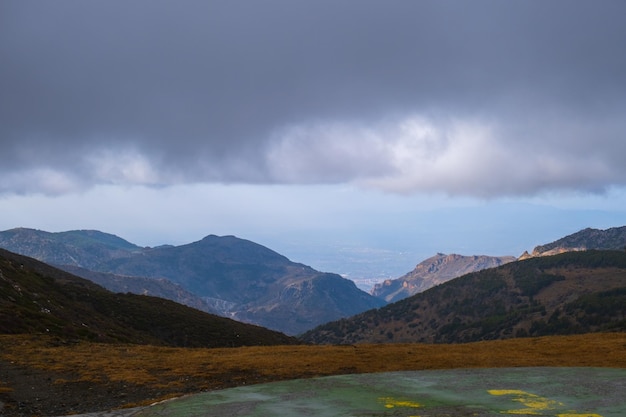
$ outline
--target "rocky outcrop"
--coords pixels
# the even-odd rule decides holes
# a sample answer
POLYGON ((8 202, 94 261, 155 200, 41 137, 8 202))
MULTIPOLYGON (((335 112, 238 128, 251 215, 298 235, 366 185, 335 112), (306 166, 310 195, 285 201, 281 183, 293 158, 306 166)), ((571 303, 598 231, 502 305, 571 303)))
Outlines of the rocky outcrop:
POLYGON ((438 254, 425 260, 416 266, 414 270, 399 278, 391 280, 386 280, 382 283, 376 284, 370 293, 388 302, 398 301, 468 273, 495 267, 514 261, 516 257, 508 256, 497 257, 487 256, 466 256, 455 254, 438 254))
POLYGON ((593 249, 598 250, 624 250, 626 247, 626 226, 621 227, 611 228, 604 230, 587 228, 573 234, 564 237, 548 244, 536 246, 530 254, 526 251, 517 259, 522 260, 535 257, 556 255, 567 252, 580 251, 593 249))

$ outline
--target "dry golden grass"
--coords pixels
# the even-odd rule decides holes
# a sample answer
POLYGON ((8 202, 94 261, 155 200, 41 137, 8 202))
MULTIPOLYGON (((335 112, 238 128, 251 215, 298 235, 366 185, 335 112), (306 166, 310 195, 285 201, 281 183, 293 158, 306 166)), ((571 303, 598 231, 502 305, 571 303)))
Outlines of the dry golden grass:
MULTIPOLYGON (((340 346, 290 346, 201 349, 170 348, 140 345, 119 345, 84 343, 55 346, 51 339, 31 336, 0 336, 0 359, 25 367, 52 372, 58 376, 52 383, 63 384, 78 382, 102 383, 119 381, 147 388, 159 394, 163 398, 186 392, 229 387, 244 384, 338 374, 414 370, 487 367, 567 366, 619 367, 626 368, 626 333, 611 333, 517 339, 449 345, 400 344, 340 346)), ((0 389, 10 388, 0 382, 0 389)))

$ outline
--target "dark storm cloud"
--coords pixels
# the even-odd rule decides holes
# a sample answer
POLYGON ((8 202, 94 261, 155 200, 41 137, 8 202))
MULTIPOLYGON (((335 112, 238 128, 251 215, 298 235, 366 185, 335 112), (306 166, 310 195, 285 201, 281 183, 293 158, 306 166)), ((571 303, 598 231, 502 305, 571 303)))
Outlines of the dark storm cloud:
POLYGON ((430 2, 316 1, 304 2, 282 1, 247 2, 227 1, 59 1, 51 2, 3 1, 0 6, 0 138, 2 142, 0 191, 62 193, 100 183, 172 184, 186 182, 307 183, 354 182, 399 192, 432 191, 476 195, 529 194, 542 190, 564 188, 594 190, 626 183, 625 147, 626 55, 625 3, 620 1, 430 2))

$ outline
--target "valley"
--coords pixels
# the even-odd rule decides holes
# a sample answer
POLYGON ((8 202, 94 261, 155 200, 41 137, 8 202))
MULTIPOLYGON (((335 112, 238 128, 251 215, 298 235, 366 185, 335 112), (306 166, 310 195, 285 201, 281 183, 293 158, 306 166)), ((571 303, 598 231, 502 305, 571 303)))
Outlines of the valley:
POLYGON ((95 231, 77 231, 57 234, 21 229, 0 233, 0 238, 19 250, 68 264, 56 266, 2 249, 0 255, 0 409, 6 417, 73 414, 144 405, 185 394, 258 383, 332 375, 409 370, 545 366, 626 367, 626 259, 620 227, 605 232, 588 229, 547 249, 547 255, 537 250, 523 259, 438 254, 418 264, 415 270, 399 278, 389 295, 398 300, 390 303, 357 289, 353 282, 331 273, 322 273, 254 243, 230 236, 209 236, 198 242, 176 247, 140 248, 114 236, 95 231), (311 329, 303 333, 290 326, 291 335, 247 322, 262 321, 261 316, 311 329), (186 302, 187 306, 153 295, 160 290, 186 302), (224 310, 247 305, 247 310, 238 311, 235 319, 223 317, 224 310), (312 311, 320 324, 313 328, 312 311), (401 291, 423 285, 414 293, 401 291), (374 309, 366 304, 377 299, 374 309), (109 291, 95 282, 106 283, 109 291))

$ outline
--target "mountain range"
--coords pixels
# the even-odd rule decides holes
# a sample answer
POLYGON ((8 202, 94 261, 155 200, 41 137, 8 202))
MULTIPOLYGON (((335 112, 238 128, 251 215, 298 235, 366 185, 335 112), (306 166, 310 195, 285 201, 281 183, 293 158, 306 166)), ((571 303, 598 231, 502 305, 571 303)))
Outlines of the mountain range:
MULTIPOLYGON (((358 289, 353 282, 331 273, 323 273, 289 259, 258 244, 231 236, 208 236, 197 242, 179 246, 140 247, 114 235, 92 230, 83 230, 55 233, 22 228, 0 232, 0 247, 35 258, 102 285, 115 292, 149 295, 170 299, 197 309, 295 335, 327 323, 335 333, 339 332, 336 323, 348 323, 354 320, 382 322, 379 314, 399 308, 409 311, 410 307, 396 307, 412 302, 423 294, 436 294, 440 291, 452 291, 461 276, 465 281, 477 271, 485 274, 498 274, 521 263, 512 257, 467 256, 438 254, 418 264, 414 270, 397 279, 386 281, 374 287, 372 296, 358 289), (389 302, 395 303, 380 309, 389 302)), ((453 308, 446 304, 447 296, 427 307, 428 326, 421 320, 406 323, 397 320, 393 332, 386 329, 375 328, 380 337, 347 336, 334 340, 320 327, 307 333, 304 340, 317 342, 388 341, 405 340, 406 336, 397 336, 397 332, 411 334, 411 340, 419 329, 420 340, 433 341, 468 340, 515 335, 538 334, 539 325, 520 319, 513 328, 494 333, 475 331, 453 334, 447 330, 461 319, 454 314, 444 319, 435 310, 440 307, 449 310, 470 303, 467 299, 453 301, 453 308), (443 334, 430 331, 443 328, 443 334)), ((544 257, 552 254, 590 249, 623 249, 626 244, 626 227, 603 230, 586 229, 545 245, 537 246, 530 255, 526 253, 519 260, 544 257)), ((467 320, 502 321, 502 310, 492 311, 487 306, 504 304, 506 310, 547 314, 550 308, 535 306, 536 298, 519 301, 496 301, 469 288, 461 292, 475 295, 484 305, 485 317, 471 317, 467 320)), ((525 293, 510 278, 506 278, 506 294, 525 293)), ((583 291, 592 292, 593 282, 582 281, 572 284, 583 291)), ((538 272, 539 279, 555 274, 536 271, 524 273, 526 277, 538 272)), ((562 297, 568 300, 579 295, 573 293, 562 297)), ((597 277, 602 282, 608 273, 597 277)), ((482 280, 473 284, 481 288, 482 280)), ((513 272, 503 272, 504 276, 510 276, 513 272)), ((353 331, 354 323, 348 325, 353 331)))
POLYGON ((116 290, 125 286, 137 293, 170 296, 180 302, 244 322, 252 323, 293 335, 301 333, 320 324, 384 305, 383 301, 357 288, 353 282, 336 274, 319 272, 308 266, 293 262, 281 255, 259 244, 232 236, 208 236, 197 242, 179 246, 164 246, 152 248, 142 248, 114 235, 92 230, 83 230, 55 233, 22 228, 0 232, 0 247, 65 269, 88 279, 93 279, 116 290), (158 294, 153 294, 159 287, 158 294))
MULTIPOLYGON (((515 256, 502 256, 498 257, 477 255, 471 256, 439 253, 421 262, 410 272, 396 279, 388 279, 374 286, 370 292, 374 296, 381 298, 387 302, 395 302, 413 295, 468 273, 496 267, 516 260, 515 256)), ((562 238, 547 244, 536 246, 530 255, 526 250, 517 260, 523 260, 533 257, 546 256, 567 252, 594 249, 620 250, 626 248, 626 227, 617 227, 603 230, 588 228, 562 238)))
POLYGON ((83 340, 90 341, 188 347, 221 347, 290 344, 297 343, 296 339, 275 331, 210 314, 160 298, 131 294, 115 294, 92 282, 78 277, 31 258, 0 249, 0 334, 45 334, 55 337, 61 343, 83 340))
POLYGON ((325 324, 302 335, 302 340, 309 343, 340 344, 406 342, 453 343, 516 337, 598 332, 603 331, 626 331, 626 252, 587 250, 512 262, 502 266, 468 274, 379 309, 371 310, 352 317, 325 324))

